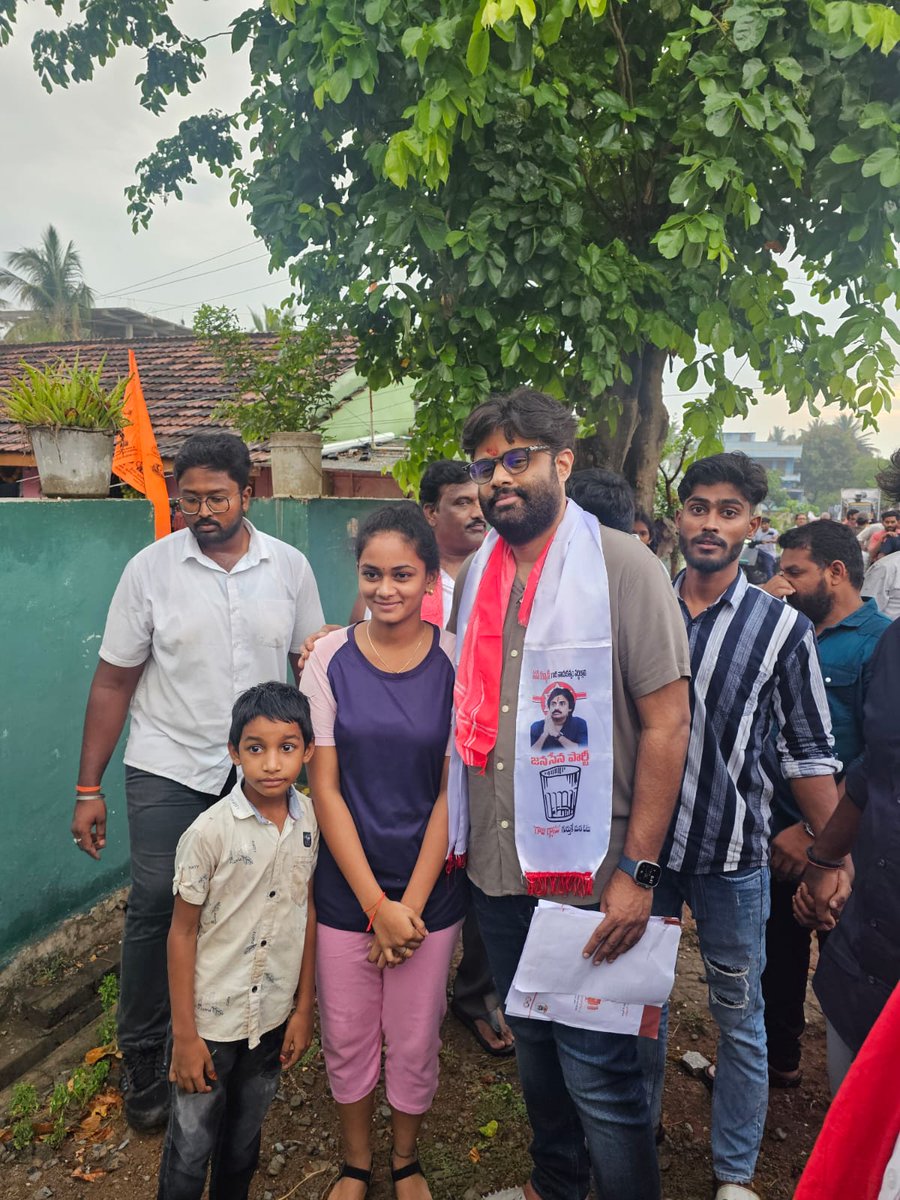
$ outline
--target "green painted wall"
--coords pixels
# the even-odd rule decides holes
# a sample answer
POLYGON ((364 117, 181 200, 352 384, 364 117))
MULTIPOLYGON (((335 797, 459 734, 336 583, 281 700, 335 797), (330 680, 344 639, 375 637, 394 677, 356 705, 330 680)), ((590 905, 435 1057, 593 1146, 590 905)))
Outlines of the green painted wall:
MULTIPOLYGON (((20 945, 40 935, 61 918, 83 908, 126 880, 128 851, 121 748, 117 750, 104 779, 109 815, 107 848, 99 865, 74 848, 69 831, 85 704, 110 599, 126 561, 153 539, 151 507, 142 501, 0 500, 0 645, 3 649, 2 691, 0 695, 0 846, 0 960, 20 945)), ((357 522, 380 503, 372 500, 326 499, 309 502, 270 499, 253 501, 250 518, 260 529, 279 537, 307 553, 316 575, 327 621, 345 623, 356 592, 352 541, 357 522)))
POLYGON ((415 408, 412 398, 413 383, 408 381, 390 385, 372 392, 370 413, 370 394, 365 379, 349 371, 336 382, 333 391, 338 396, 350 395, 355 390, 362 389, 358 395, 353 395, 331 418, 323 432, 324 442, 331 443, 369 437, 373 424, 376 435, 389 432, 399 436, 405 435, 414 424, 415 408))

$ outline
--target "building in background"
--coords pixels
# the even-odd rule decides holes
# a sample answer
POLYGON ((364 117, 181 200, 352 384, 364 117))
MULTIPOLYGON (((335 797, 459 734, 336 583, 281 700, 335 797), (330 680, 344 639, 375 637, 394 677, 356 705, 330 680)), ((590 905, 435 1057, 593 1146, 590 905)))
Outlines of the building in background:
POLYGON ((740 451, 762 464, 767 471, 775 471, 780 475, 782 485, 792 500, 803 500, 803 494, 800 476, 800 466, 802 447, 800 443, 784 443, 762 440, 757 440, 756 432, 739 431, 723 433, 722 438, 725 452, 740 451))

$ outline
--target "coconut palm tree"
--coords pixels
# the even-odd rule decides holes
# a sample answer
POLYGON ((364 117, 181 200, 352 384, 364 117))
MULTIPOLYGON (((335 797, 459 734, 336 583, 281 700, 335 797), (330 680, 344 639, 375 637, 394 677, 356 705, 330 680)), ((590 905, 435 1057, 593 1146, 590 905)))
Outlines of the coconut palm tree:
POLYGON ((781 444, 785 443, 786 433, 785 427, 778 426, 774 426, 769 435, 769 440, 774 443, 781 444))
POLYGON ((844 413, 839 415, 834 422, 835 426, 850 434, 853 438, 858 451, 862 454, 868 456, 874 455, 875 449, 869 434, 865 432, 861 421, 849 414, 844 413))
POLYGON ((0 268, 0 290, 11 292, 22 306, 31 310, 32 315, 14 325, 6 336, 9 341, 60 341, 80 338, 90 319, 90 311, 94 301, 93 293, 84 280, 80 257, 71 241, 65 248, 54 226, 48 225, 39 247, 28 247, 6 254, 7 269, 0 268))
POLYGON ((290 311, 265 305, 261 314, 250 308, 250 315, 255 332, 262 333, 278 333, 286 331, 293 327, 294 317, 290 311))

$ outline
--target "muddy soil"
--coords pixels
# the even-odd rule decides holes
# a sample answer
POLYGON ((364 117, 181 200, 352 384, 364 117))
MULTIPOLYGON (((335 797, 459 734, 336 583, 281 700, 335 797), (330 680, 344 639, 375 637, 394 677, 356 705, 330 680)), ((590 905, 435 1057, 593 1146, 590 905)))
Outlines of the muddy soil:
MULTIPOLYGON (((420 1139, 421 1158, 435 1200, 473 1200, 493 1190, 521 1183, 527 1175, 529 1131, 513 1061, 492 1059, 479 1050, 467 1032, 449 1015, 444 1028, 441 1087, 420 1139)), ((5 1200, 90 1197, 94 1200, 153 1200, 162 1136, 139 1136, 127 1128, 120 1110, 114 1103, 94 1131, 75 1130, 56 1151, 39 1143, 31 1150, 12 1155, 0 1164, 0 1196, 5 1200)), ((660 1153, 665 1200, 708 1200, 712 1193, 709 1145, 710 1097, 703 1083, 686 1075, 677 1064, 686 1050, 697 1050, 714 1060, 715 1039, 694 931, 687 927, 672 1004, 664 1119, 667 1136, 660 1153)), ((337 1126, 321 1056, 314 1047, 305 1061, 287 1076, 265 1124, 260 1170, 251 1190, 252 1200, 320 1200, 329 1188, 339 1156, 337 1126)), ((824 1054, 824 1023, 814 1000, 809 1000, 802 1087, 791 1091, 773 1091, 756 1181, 762 1200, 790 1200, 828 1104, 824 1054)), ((387 1171, 390 1138, 385 1101, 380 1095, 376 1108, 375 1133, 378 1180, 369 1193, 372 1200, 387 1200, 392 1194, 387 1171)))

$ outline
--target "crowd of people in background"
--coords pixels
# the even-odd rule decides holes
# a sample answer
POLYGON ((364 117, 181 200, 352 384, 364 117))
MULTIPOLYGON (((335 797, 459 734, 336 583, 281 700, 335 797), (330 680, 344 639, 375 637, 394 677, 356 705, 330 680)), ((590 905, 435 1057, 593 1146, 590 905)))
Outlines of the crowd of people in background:
MULTIPOLYGON (((503 1014, 538 899, 548 898, 600 912, 582 954, 597 964, 629 953, 652 917, 694 916, 717 1036, 710 1136, 715 1200, 758 1200, 753 1183, 771 1088, 801 1087, 804 1008, 813 933, 820 943, 814 987, 827 1021, 828 1080, 840 1096, 858 1093, 867 1037, 878 1021, 900 1021, 890 997, 900 978, 898 746, 894 733, 900 650, 900 509, 887 508, 877 525, 853 510, 842 521, 800 512, 781 533, 765 513, 766 471, 740 452, 694 461, 679 483, 675 523, 642 512, 625 478, 604 469, 574 470, 575 417, 549 396, 523 387, 476 407, 464 425, 461 460, 431 464, 418 501, 389 504, 369 514, 355 539, 358 593, 349 625, 325 626, 315 579, 303 554, 250 524, 250 455, 240 439, 220 433, 189 438, 174 463, 184 528, 140 552, 127 566, 112 601, 87 706, 72 833, 77 848, 98 859, 107 841, 102 776, 130 714, 125 760, 132 880, 123 945, 119 1029, 127 1121, 138 1131, 166 1126, 159 1200, 199 1200, 208 1174, 215 1200, 246 1197, 258 1161, 262 1123, 280 1078, 312 1041, 314 1004, 343 1147, 329 1200, 363 1200, 373 1180, 373 1102, 383 1072, 393 1138, 389 1172, 397 1200, 429 1200, 416 1140, 438 1090, 440 1031, 448 1006, 488 1054, 515 1057, 533 1135, 529 1178, 499 1195, 510 1200, 634 1200, 660 1200, 656 1147, 665 1136, 666 1012, 655 1039, 503 1014), (553 813, 540 780, 547 753, 577 764, 582 786, 553 813), (757 549, 758 587, 742 566, 748 545, 757 549), (665 564, 676 544, 685 564, 673 581, 665 564), (464 957, 451 981, 451 961, 461 933, 464 957), (310 796, 294 786, 305 766, 310 796)), ((900 450, 881 479, 884 491, 900 505, 900 450)), ((842 1143, 827 1131, 809 1169, 826 1179, 821 1156, 842 1143)))

